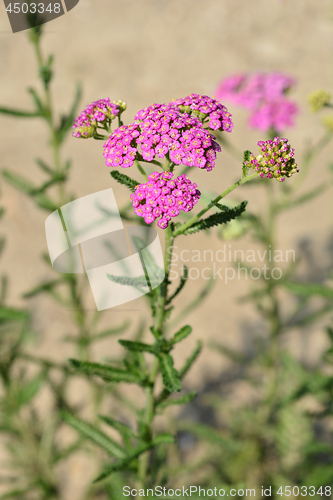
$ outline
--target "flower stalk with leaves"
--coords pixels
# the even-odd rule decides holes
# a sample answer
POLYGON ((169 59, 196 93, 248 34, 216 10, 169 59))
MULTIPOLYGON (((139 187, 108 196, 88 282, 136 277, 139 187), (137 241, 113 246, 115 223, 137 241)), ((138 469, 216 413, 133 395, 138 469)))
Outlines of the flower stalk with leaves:
MULTIPOLYGON (((118 460, 106 466, 96 481, 106 478, 116 471, 123 470, 135 472, 138 486, 143 489, 152 485, 150 450, 163 443, 171 443, 175 440, 171 434, 154 434, 154 420, 158 411, 173 404, 187 403, 195 397, 195 393, 186 394, 183 398, 172 398, 173 393, 182 391, 181 381, 196 359, 201 349, 200 343, 180 370, 175 369, 171 350, 191 334, 192 328, 188 325, 183 326, 171 338, 166 336, 168 319, 173 309, 172 301, 186 284, 187 272, 175 292, 171 292, 169 274, 175 238, 211 228, 225 223, 241 215, 246 209, 246 201, 232 209, 218 203, 229 193, 241 185, 261 175, 261 171, 250 173, 252 154, 245 150, 241 178, 185 223, 174 222, 181 213, 191 211, 201 195, 197 185, 184 174, 176 176, 176 170, 182 163, 188 171, 195 167, 209 171, 214 168, 217 155, 221 150, 212 131, 232 131, 231 115, 221 103, 206 96, 192 95, 166 104, 155 104, 138 112, 133 123, 126 125, 121 124, 106 140, 103 152, 107 166, 127 168, 135 165, 142 174, 144 182, 140 183, 114 169, 110 174, 115 180, 130 189, 132 203, 135 213, 149 225, 158 219, 157 225, 164 230, 165 239, 164 262, 164 279, 160 286, 150 290, 147 295, 150 302, 153 324, 149 327, 154 339, 152 343, 134 342, 126 340, 118 341, 133 356, 127 359, 126 369, 71 359, 71 366, 80 372, 101 377, 106 381, 134 383, 144 390, 146 397, 145 405, 137 414, 137 434, 128 428, 121 428, 111 419, 104 417, 104 421, 119 431, 123 439, 122 455, 116 454, 118 460), (164 387, 160 394, 156 394, 156 383, 160 373, 164 387), (135 442, 126 451, 125 435, 134 437, 135 442), (148 176, 140 162, 148 163, 153 170, 148 176), (211 209, 215 209, 215 213, 206 218, 202 217, 211 209), (153 357, 151 364, 146 359, 146 354, 153 357), (162 171, 156 171, 156 164, 162 171)), ((296 172, 296 164, 290 157, 290 147, 281 142, 278 156, 281 163, 288 166, 290 174, 296 172)), ((141 286, 140 278, 129 279, 108 275, 110 280, 128 286, 141 286)), ((91 427, 82 427, 82 423, 68 414, 63 417, 83 433, 91 432, 91 427)), ((103 440, 109 439, 105 433, 103 440)))

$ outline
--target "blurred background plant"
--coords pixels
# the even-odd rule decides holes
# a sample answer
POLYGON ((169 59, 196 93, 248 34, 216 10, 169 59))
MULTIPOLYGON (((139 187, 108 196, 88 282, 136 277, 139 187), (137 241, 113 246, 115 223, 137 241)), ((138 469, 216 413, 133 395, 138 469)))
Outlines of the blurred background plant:
MULTIPOLYGON (((178 420, 175 425, 181 435, 191 443, 191 435, 206 443, 206 450, 193 461, 189 460, 184 471, 184 478, 197 470, 197 484, 207 488, 217 486, 228 492, 233 488, 272 488, 272 498, 280 498, 285 486, 296 487, 291 495, 310 494, 310 490, 301 490, 301 486, 314 486, 310 496, 325 496, 324 486, 331 487, 325 491, 331 496, 333 481, 332 461, 333 457, 333 416, 332 397, 333 381, 332 360, 333 344, 332 327, 326 327, 328 347, 314 364, 308 340, 309 331, 316 332, 320 326, 332 323, 333 290, 332 286, 333 260, 315 271, 311 257, 305 253, 299 258, 279 258, 274 253, 278 248, 278 230, 283 214, 303 204, 311 207, 325 190, 333 188, 325 181, 308 190, 301 189, 310 168, 315 167, 317 157, 333 138, 329 114, 322 120, 325 128, 320 139, 308 147, 299 163, 300 173, 293 183, 276 186, 268 179, 261 182, 266 194, 267 205, 258 214, 249 211, 220 229, 219 235, 222 240, 229 241, 248 233, 254 242, 258 242, 266 272, 258 275, 257 268, 241 261, 242 272, 256 277, 250 291, 240 299, 241 303, 251 303, 258 313, 260 323, 252 329, 252 342, 250 346, 244 331, 244 349, 236 350, 218 342, 211 342, 210 347, 229 360, 228 367, 221 375, 220 379, 208 385, 193 407, 193 414, 200 405, 205 406, 207 414, 215 414, 215 426, 202 421, 178 420), (300 331, 301 348, 295 351, 290 340, 300 331), (238 384, 243 390, 243 396, 240 400, 233 393, 238 384), (281 270, 280 279, 274 276, 274 266, 281 270)), ((269 140, 284 132, 284 126, 293 126, 292 117, 298 108, 292 101, 284 102, 284 94, 294 80, 289 76, 275 73, 267 74, 258 73, 251 75, 237 75, 229 77, 219 85, 217 94, 221 100, 228 99, 251 110, 250 127, 266 131, 269 140), (284 107, 290 108, 291 114, 285 111, 284 107)), ((320 89, 309 96, 310 107, 316 112, 325 107, 331 107, 330 94, 320 89)), ((240 157, 237 148, 217 135, 218 140, 234 155, 240 157)), ((183 415, 189 418, 191 409, 183 415)), ((228 203, 233 206, 237 201, 228 203)))

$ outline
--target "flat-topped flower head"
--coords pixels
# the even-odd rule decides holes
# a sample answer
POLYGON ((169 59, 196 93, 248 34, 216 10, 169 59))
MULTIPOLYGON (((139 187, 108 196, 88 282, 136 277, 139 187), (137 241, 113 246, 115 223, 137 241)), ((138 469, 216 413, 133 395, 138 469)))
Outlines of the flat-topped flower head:
POLYGON ((295 85, 295 81, 291 76, 278 72, 265 73, 259 72, 249 74, 244 73, 233 75, 223 80, 220 84, 216 92, 217 98, 228 100, 251 111, 249 122, 250 127, 265 131, 273 130, 282 131, 287 127, 294 125, 294 118, 298 111, 296 104, 292 100, 288 99, 286 95, 290 88, 295 85))
POLYGON ((251 153, 249 161, 246 161, 245 164, 247 167, 254 168, 261 178, 275 178, 281 182, 290 177, 295 173, 299 172, 294 157, 294 149, 289 146, 288 139, 284 138, 275 137, 274 140, 260 141, 258 143, 260 154, 256 157, 251 153))
POLYGON ((199 199, 201 194, 197 187, 197 183, 192 183, 185 174, 175 178, 171 172, 165 172, 161 173, 155 172, 149 175, 147 183, 136 186, 135 192, 130 196, 136 215, 144 217, 146 223, 150 224, 159 218, 157 223, 159 227, 163 229, 167 228, 170 220, 178 215, 181 209, 186 212, 190 211, 199 199), (167 188, 166 194, 163 194, 163 188, 167 188))
POLYGON ((122 101, 117 101, 111 102, 109 98, 101 99, 90 104, 82 111, 77 119, 75 119, 73 127, 75 130, 72 136, 79 138, 89 138, 94 136, 98 127, 110 126, 111 122, 115 118, 126 109, 126 103, 122 101))
POLYGON ((116 129, 110 136, 104 146, 104 154, 107 166, 118 167, 128 167, 133 165, 135 159, 142 157, 144 161, 148 162, 168 156, 175 165, 182 165, 197 167, 210 171, 215 166, 216 152, 222 151, 214 136, 207 131, 198 117, 192 116, 186 112, 182 112, 174 105, 154 104, 139 111, 135 117, 136 123, 116 129))
POLYGON ((191 94, 185 98, 174 100, 171 104, 177 107, 181 112, 185 112, 199 118, 203 123, 208 125, 208 129, 231 132, 233 128, 232 115, 228 112, 227 108, 218 101, 208 96, 196 94, 191 94))

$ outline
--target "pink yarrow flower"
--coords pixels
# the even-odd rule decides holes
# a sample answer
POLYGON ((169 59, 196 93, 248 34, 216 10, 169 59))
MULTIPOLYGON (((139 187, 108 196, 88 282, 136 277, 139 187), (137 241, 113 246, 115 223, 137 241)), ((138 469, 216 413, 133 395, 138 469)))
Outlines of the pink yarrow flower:
POLYGON ((98 126, 110 125, 112 120, 120 114, 126 107, 126 103, 119 101, 111 102, 109 98, 101 99, 90 104, 80 113, 79 117, 75 119, 73 127, 75 130, 72 136, 79 138, 88 138, 93 137, 96 132, 98 126))
POLYGON ((280 132, 289 126, 293 126, 295 116, 298 111, 297 105, 291 100, 286 97, 288 90, 295 85, 295 80, 288 75, 278 72, 266 73, 259 72, 251 74, 245 74, 245 73, 233 75, 223 80, 218 87, 216 93, 218 99, 228 100, 251 111, 249 122, 250 126, 266 132, 272 129, 280 132))
POLYGON ((138 112, 135 117, 135 122, 127 126, 121 126, 112 133, 104 145, 104 154, 107 166, 116 167, 121 166, 126 168, 132 166, 136 159, 149 162, 163 158, 168 154, 171 161, 176 165, 182 164, 187 166, 196 167, 210 171, 214 168, 217 154, 221 149, 215 138, 203 125, 207 123, 211 129, 231 131, 232 127, 231 115, 223 105, 208 97, 194 94, 186 98, 167 104, 154 104, 138 112))
POLYGON ((228 112, 227 108, 218 101, 217 100, 204 95, 195 94, 191 94, 184 98, 175 100, 172 104, 182 111, 188 113, 199 118, 203 123, 207 123, 209 129, 231 132, 233 128, 232 115, 228 112))
POLYGON ((185 174, 173 179, 173 174, 170 172, 159 173, 155 172, 148 176, 148 183, 137 185, 135 192, 130 196, 136 215, 143 217, 146 223, 150 224, 159 218, 157 223, 159 227, 163 229, 167 228, 170 220, 179 215, 180 209, 188 213, 198 201, 201 194, 197 187, 197 183, 192 183, 185 174), (169 191, 166 195, 163 195, 163 187, 167 187, 169 191))

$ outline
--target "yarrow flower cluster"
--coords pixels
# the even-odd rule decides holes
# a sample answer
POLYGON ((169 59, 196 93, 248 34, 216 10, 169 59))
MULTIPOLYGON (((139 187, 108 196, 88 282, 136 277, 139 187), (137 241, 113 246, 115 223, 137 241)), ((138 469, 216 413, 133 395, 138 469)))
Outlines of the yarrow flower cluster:
POLYGON ((218 101, 209 97, 196 94, 191 94, 184 98, 175 100, 173 103, 181 112, 185 112, 199 118, 203 122, 207 122, 209 129, 231 132, 233 128, 232 115, 228 112, 227 108, 218 101))
POLYGON ((160 228, 166 229, 171 218, 178 216, 181 210, 186 212, 190 211, 199 199, 201 194, 197 187, 197 183, 192 183, 185 174, 173 179, 173 174, 170 172, 159 173, 155 172, 148 176, 148 182, 144 184, 140 184, 136 186, 136 191, 130 196, 136 215, 143 217, 146 223, 150 224, 159 218, 157 223, 160 228))
POLYGON ((122 101, 117 101, 111 102, 109 98, 101 99, 92 103, 85 108, 74 122, 73 128, 76 129, 72 136, 79 138, 89 138, 94 136, 97 130, 97 126, 102 128, 110 126, 112 120, 116 118, 119 114, 126 109, 126 103, 122 101))
POLYGON ((134 119, 138 122, 127 126, 122 126, 114 131, 104 145, 104 156, 106 160, 106 165, 114 167, 118 166, 127 167, 132 166, 136 157, 136 150, 143 159, 149 163, 157 157, 162 158, 169 154, 170 160, 176 165, 182 164, 191 167, 197 167, 211 171, 215 165, 216 153, 222 151, 214 136, 204 129, 200 119, 185 112, 181 112, 174 103, 165 105, 155 104, 138 112, 134 119), (139 145, 141 146, 141 154, 138 150, 139 145))
POLYGON ((288 139, 284 138, 275 137, 274 140, 260 141, 258 142, 259 150, 262 153, 256 157, 251 153, 249 161, 245 161, 245 165, 255 169, 258 174, 261 178, 275 178, 279 181, 283 181, 287 178, 291 177, 294 173, 299 172, 294 157, 294 149, 289 146, 288 139))
POLYGON ((279 72, 265 73, 258 72, 251 74, 245 74, 245 73, 233 75, 222 81, 217 90, 216 94, 219 99, 226 99, 251 111, 249 122, 250 126, 266 132, 272 129, 279 131, 283 131, 286 127, 294 125, 294 118, 298 111, 298 108, 295 103, 286 97, 287 91, 295 84, 295 80, 289 76, 279 72))

